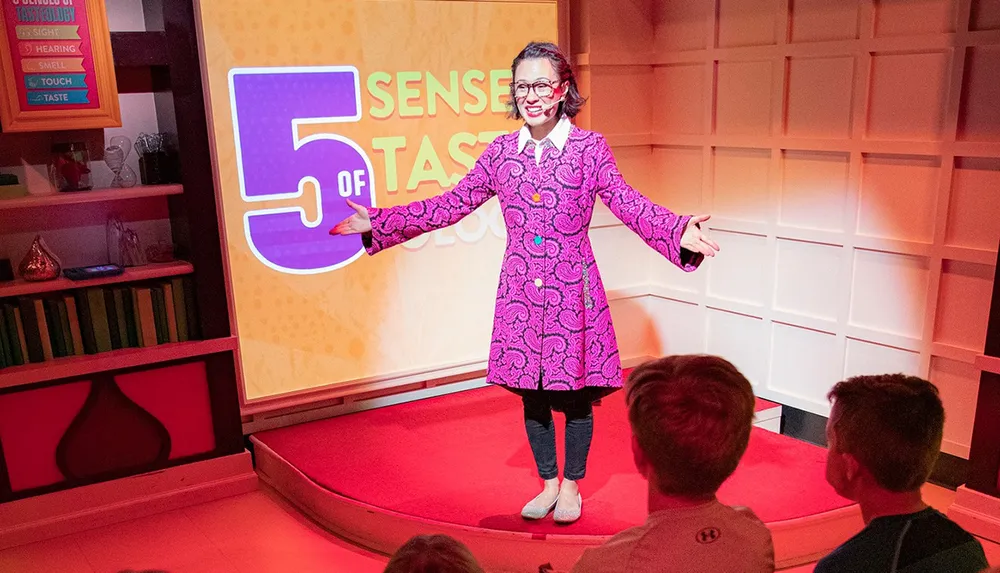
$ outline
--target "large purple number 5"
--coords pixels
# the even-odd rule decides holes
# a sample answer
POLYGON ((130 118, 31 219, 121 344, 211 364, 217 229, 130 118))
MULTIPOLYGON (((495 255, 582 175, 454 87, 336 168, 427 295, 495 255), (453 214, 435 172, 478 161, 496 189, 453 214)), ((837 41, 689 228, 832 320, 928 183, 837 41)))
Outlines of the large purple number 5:
POLYGON ((234 68, 228 73, 241 196, 245 203, 301 198, 307 183, 314 187, 318 217, 311 221, 302 207, 292 207, 252 210, 244 214, 244 231, 251 250, 263 264, 280 272, 295 274, 315 274, 333 270, 352 262, 364 252, 357 237, 331 237, 325 229, 353 213, 344 200, 350 198, 359 205, 374 206, 373 170, 369 158, 355 142, 337 134, 322 133, 299 138, 299 125, 356 122, 361 116, 359 72, 355 67, 326 67, 234 68))

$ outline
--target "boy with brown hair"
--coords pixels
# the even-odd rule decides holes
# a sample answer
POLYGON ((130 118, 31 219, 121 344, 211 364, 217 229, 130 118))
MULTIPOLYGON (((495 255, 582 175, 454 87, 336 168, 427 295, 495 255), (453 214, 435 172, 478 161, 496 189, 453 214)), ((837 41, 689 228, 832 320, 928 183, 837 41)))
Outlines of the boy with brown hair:
POLYGON ((383 573, 483 573, 483 570, 467 547, 461 542, 451 536, 440 534, 426 534, 414 536, 410 539, 393 554, 383 573))
POLYGON ((827 425, 828 453, 826 479, 839 494, 859 503, 866 528, 818 562, 814 573, 977 573, 988 566, 982 547, 976 539, 956 524, 923 502, 920 489, 929 476, 939 455, 943 434, 944 412, 936 387, 926 380, 901 374, 854 377, 837 384, 828 395, 833 405, 827 425))
POLYGON ((733 473, 747 447, 754 417, 755 398, 750 383, 732 364, 719 357, 690 355, 668 357, 645 363, 632 372, 626 386, 634 460, 639 471, 648 481, 648 518, 644 524, 619 533, 602 546, 586 550, 572 573, 652 572, 703 573, 770 573, 774 571, 773 546, 769 530, 751 511, 725 506, 715 498, 717 489, 733 473))

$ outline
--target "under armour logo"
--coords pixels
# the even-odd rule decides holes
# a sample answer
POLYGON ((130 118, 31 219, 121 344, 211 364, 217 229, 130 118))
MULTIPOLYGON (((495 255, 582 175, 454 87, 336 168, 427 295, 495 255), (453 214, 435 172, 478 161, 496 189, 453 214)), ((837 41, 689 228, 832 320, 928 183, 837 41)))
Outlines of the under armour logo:
POLYGON ((701 530, 696 535, 697 542, 703 544, 709 544, 718 540, 721 536, 721 532, 716 528, 710 527, 701 530))

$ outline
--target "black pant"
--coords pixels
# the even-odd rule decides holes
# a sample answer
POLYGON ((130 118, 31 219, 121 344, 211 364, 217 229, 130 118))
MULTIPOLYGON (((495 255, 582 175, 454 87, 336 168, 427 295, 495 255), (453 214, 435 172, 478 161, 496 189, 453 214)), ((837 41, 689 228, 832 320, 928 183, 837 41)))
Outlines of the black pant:
POLYGON ((593 434, 593 413, 592 402, 585 392, 563 391, 530 390, 520 392, 524 408, 525 424, 529 443, 541 478, 547 480, 558 477, 554 421, 551 411, 556 410, 566 413, 566 430, 565 435, 566 457, 563 477, 574 481, 584 478, 586 471, 586 465, 593 434))

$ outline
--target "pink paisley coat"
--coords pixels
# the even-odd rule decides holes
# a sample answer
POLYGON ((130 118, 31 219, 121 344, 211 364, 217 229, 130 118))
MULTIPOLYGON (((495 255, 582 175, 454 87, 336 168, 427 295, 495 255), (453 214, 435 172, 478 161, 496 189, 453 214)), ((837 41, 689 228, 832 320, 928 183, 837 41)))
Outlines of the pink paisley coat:
POLYGON ((691 216, 679 216, 647 199, 625 182, 603 135, 573 127, 562 151, 544 139, 541 158, 536 164, 534 142, 529 141, 519 154, 517 132, 496 138, 486 149, 463 180, 452 190, 431 198, 395 207, 370 209, 372 232, 362 237, 369 256, 430 231, 455 224, 493 196, 499 197, 508 237, 499 280, 487 378, 487 382, 515 389, 536 389, 557 390, 578 390, 585 387, 614 389, 622 386, 621 364, 610 309, 587 232, 598 195, 612 212, 647 244, 685 271, 694 271, 703 256, 680 248, 680 238, 691 216))

